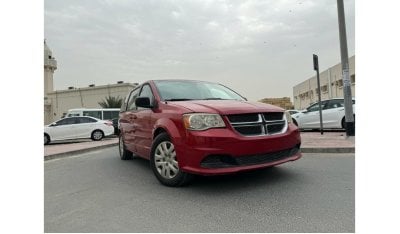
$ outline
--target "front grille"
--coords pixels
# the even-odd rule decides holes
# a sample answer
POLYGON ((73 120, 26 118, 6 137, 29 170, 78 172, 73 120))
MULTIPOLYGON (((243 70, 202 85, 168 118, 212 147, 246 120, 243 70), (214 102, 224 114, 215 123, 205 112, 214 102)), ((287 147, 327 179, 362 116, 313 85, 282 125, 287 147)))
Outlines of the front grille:
POLYGON ((279 112, 272 112, 268 113, 263 113, 264 119, 267 121, 271 121, 282 120, 283 118, 283 114, 285 113, 279 112))
POLYGON ((279 123, 267 125, 267 131, 269 134, 273 134, 280 133, 284 127, 285 126, 285 122, 282 121, 282 123, 279 123))
POLYGON ((244 136, 251 136, 270 135, 282 133, 287 130, 287 122, 285 116, 283 112, 269 112, 267 113, 255 113, 235 115, 228 115, 227 117, 233 128, 240 134, 244 136))
POLYGON ((243 135, 261 135, 263 132, 263 127, 260 125, 255 125, 253 126, 236 126, 235 129, 238 132, 243 135))
POLYGON ((241 114, 239 115, 229 115, 228 118, 231 123, 242 123, 251 122, 255 122, 259 121, 259 114, 241 114))
POLYGON ((237 157, 233 157, 229 155, 210 155, 204 159, 201 163, 201 167, 206 168, 222 168, 242 166, 247 166, 252 165, 263 164, 278 161, 289 157, 299 152, 300 145, 296 145, 295 147, 288 149, 280 151, 262 154, 250 155, 237 157))

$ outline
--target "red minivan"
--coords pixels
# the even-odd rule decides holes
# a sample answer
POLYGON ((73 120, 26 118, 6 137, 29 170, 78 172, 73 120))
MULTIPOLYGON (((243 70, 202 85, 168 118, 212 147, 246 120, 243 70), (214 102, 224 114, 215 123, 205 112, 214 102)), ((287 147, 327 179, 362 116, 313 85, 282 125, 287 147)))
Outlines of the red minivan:
POLYGON ((137 156, 150 160, 151 167, 158 180, 163 184, 169 186, 180 186, 188 183, 194 174, 203 175, 220 175, 268 167, 299 159, 301 157, 300 148, 301 140, 298 128, 293 124, 289 113, 283 109, 272 105, 255 102, 250 102, 237 93, 223 85, 209 82, 186 80, 152 80, 142 84, 130 92, 126 98, 121 108, 119 124, 120 133, 119 140, 119 152, 122 160, 127 160, 137 156))

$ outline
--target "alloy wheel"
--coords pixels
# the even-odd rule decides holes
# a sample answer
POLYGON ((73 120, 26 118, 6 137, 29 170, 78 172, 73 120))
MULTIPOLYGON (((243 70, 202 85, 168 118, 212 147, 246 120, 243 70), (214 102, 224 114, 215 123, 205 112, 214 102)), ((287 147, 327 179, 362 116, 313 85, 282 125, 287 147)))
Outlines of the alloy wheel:
POLYGON ((103 133, 100 131, 96 131, 93 133, 93 137, 95 140, 99 140, 103 138, 103 133))

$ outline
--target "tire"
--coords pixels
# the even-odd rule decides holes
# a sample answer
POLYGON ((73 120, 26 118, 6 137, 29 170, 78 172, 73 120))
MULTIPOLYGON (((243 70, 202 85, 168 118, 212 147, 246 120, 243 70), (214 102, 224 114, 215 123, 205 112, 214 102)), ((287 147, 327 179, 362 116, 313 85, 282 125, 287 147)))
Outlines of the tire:
POLYGON ((128 160, 133 159, 133 153, 126 149, 126 147, 124 143, 123 142, 122 135, 119 135, 119 151, 120 159, 123 160, 128 160))
POLYGON ((48 134, 44 134, 44 145, 48 145, 50 142, 50 138, 48 134))
POLYGON ((102 139, 104 137, 104 133, 100 130, 94 130, 91 135, 91 139, 94 141, 98 141, 102 139))
POLYGON ((163 132, 158 135, 154 140, 152 147, 150 158, 150 164, 154 174, 161 184, 172 187, 177 187, 187 185, 193 177, 193 175, 183 172, 179 168, 179 166, 175 151, 174 146, 167 133, 163 132))
MULTIPOLYGON (((341 122, 342 127, 345 131, 346 129, 346 125, 345 118, 344 116, 341 122)), ((354 123, 354 127, 355 125, 355 115, 353 115, 354 123)))

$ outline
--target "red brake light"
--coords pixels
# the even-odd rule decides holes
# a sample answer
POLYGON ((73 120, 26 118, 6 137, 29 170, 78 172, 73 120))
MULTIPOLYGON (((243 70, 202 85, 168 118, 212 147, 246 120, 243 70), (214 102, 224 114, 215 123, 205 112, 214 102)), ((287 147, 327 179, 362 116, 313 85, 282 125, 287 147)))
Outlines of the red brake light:
POLYGON ((106 121, 103 123, 109 126, 113 126, 113 123, 109 121, 106 121))

